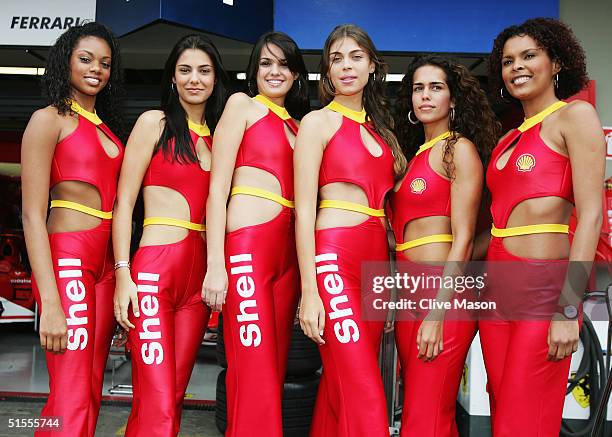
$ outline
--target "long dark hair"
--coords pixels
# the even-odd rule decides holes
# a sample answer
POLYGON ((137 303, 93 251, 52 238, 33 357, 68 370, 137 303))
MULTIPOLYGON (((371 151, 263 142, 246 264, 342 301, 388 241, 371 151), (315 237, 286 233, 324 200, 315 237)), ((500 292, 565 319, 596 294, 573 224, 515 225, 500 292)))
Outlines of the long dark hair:
POLYGON ((344 24, 336 27, 330 34, 325 43, 320 65, 319 97, 322 104, 326 105, 332 101, 335 94, 335 90, 329 78, 330 62, 329 57, 332 44, 338 40, 345 38, 351 38, 366 52, 375 66, 375 70, 370 76, 363 92, 363 105, 369 118, 373 125, 374 129, 391 148, 394 156, 394 169, 397 177, 404 174, 406 167, 406 159, 393 132, 394 121, 389 109, 388 102, 384 92, 387 65, 379 54, 368 34, 358 26, 351 24, 344 24))
POLYGON ((474 143, 483 163, 487 163, 492 149, 500 136, 501 126, 497 120, 479 83, 464 66, 441 57, 428 55, 416 58, 409 66, 401 84, 396 102, 395 116, 396 134, 407 157, 413 156, 425 139, 424 130, 421 123, 413 124, 408 121, 408 111, 414 111, 412 104, 413 84, 414 74, 418 68, 425 66, 433 66, 441 69, 445 75, 451 98, 454 103, 454 117, 449 117, 449 129, 453 134, 447 138, 444 146, 443 165, 448 178, 454 179, 454 146, 461 135, 474 143))
POLYGON ((281 32, 269 32, 262 35, 255 44, 252 50, 246 72, 247 82, 247 94, 252 97, 256 95, 258 91, 257 84, 257 74, 262 50, 264 46, 275 45, 280 48, 283 53, 288 67, 291 72, 298 75, 287 95, 285 99, 285 107, 292 117, 299 120, 310 111, 309 95, 308 88, 308 73, 303 58, 297 45, 293 39, 286 34, 281 32))
POLYGON ((105 41, 111 49, 111 65, 109 81, 106 85, 96 96, 95 108, 97 113, 109 128, 120 138, 124 138, 125 134, 123 119, 120 103, 120 99, 124 95, 123 78, 119 45, 117 40, 111 30, 102 24, 95 22, 89 22, 70 28, 59 37, 49 51, 45 72, 41 79, 42 92, 48 104, 57 108, 59 114, 63 115, 70 112, 71 88, 70 80, 71 74, 71 57, 75 47, 80 39, 87 37, 96 37, 105 41))
POLYGON ((556 98, 565 99, 575 94, 584 88, 589 80, 586 70, 586 64, 585 53, 578 40, 569 26, 559 20, 547 18, 532 18, 519 25, 513 25, 503 30, 495 39, 489 61, 489 80, 493 97, 505 103, 518 101, 506 91, 501 72, 502 66, 503 48, 507 40, 516 36, 528 36, 534 39, 540 47, 544 49, 552 61, 558 62, 561 68, 555 88, 556 98), (502 98, 500 90, 505 90, 502 98))
POLYGON ((177 62, 182 53, 187 49, 201 50, 212 59, 215 76, 215 82, 212 93, 206 103, 205 112, 205 120, 208 127, 213 133, 221 116, 227 97, 226 91, 229 78, 224 68, 218 51, 214 44, 205 36, 198 34, 190 34, 180 39, 175 45, 170 53, 165 65, 161 83, 161 107, 165 117, 165 125, 153 153, 161 149, 166 159, 183 163, 194 163, 199 161, 189 132, 186 112, 180 102, 178 94, 174 89, 172 80, 174 76, 177 62), (174 149, 171 147, 174 140, 174 149))

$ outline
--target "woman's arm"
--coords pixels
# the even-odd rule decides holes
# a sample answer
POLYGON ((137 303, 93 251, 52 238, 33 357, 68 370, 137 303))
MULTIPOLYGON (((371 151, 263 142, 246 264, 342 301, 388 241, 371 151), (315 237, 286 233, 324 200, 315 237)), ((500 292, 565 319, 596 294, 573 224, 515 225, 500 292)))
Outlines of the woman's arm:
MULTIPOLYGON (((582 299, 591 270, 602 223, 602 200, 605 165, 605 142, 599 118, 594 108, 588 102, 576 101, 569 104, 560 115, 559 123, 571 164, 574 196, 578 221, 570 251, 568 271, 559 303, 560 307, 571 305, 578 307, 582 299)), ((549 333, 549 359, 556 361, 565 358, 578 349, 579 329, 577 320, 566 321, 562 315, 551 322, 549 333)))
MULTIPOLYGON (((161 121, 164 114, 160 111, 147 111, 139 117, 129 137, 126 147, 118 184, 116 201, 113 214, 112 229, 113 249, 115 261, 130 261, 130 246, 132 226, 132 216, 135 203, 138 196, 144 175, 150 163, 154 148, 161 133, 161 121)), ((126 331, 135 326, 128 319, 128 309, 131 302, 133 315, 139 318, 139 310, 136 286, 131 277, 129 268, 122 267, 115 270, 116 284, 114 300, 114 311, 116 320, 126 331)))
MULTIPOLYGON (((479 208, 483 183, 483 168, 475 146, 469 140, 462 138, 455 145, 454 157, 455 171, 455 178, 451 184, 451 225, 453 241, 446 260, 443 276, 455 276, 465 274, 463 263, 469 260, 472 254, 474 234, 479 208)), ((444 311, 433 311, 428 314, 427 319, 422 322, 417 335, 418 357, 428 361, 433 360, 443 349, 443 329, 444 311)), ((436 301, 451 302, 456 290, 441 288, 436 297, 436 301)))
POLYGON ((215 131, 212 150, 211 177, 206 209, 207 269, 202 291, 202 300, 215 311, 220 311, 224 303, 228 285, 228 279, 225 267, 225 255, 224 248, 226 224, 227 203, 230 191, 236 158, 247 124, 247 110, 253 102, 246 94, 236 93, 229 98, 215 131))
POLYGON ((64 352, 67 344, 67 327, 66 318, 62 308, 54 272, 46 222, 48 206, 50 174, 53 156, 61 131, 61 126, 56 109, 51 107, 35 111, 30 120, 23 135, 21 162, 23 225, 26 244, 29 258, 40 295, 41 305, 41 317, 39 333, 41 346, 48 351, 64 352))
POLYGON ((325 145, 321 133, 322 116, 314 111, 303 118, 296 140, 294 155, 294 176, 296 231, 296 243, 301 282, 301 291, 302 295, 299 314, 300 324, 305 334, 319 344, 325 343, 322 338, 325 322, 325 311, 317 289, 315 262, 315 240, 314 236, 317 208, 318 182, 319 172, 325 145))

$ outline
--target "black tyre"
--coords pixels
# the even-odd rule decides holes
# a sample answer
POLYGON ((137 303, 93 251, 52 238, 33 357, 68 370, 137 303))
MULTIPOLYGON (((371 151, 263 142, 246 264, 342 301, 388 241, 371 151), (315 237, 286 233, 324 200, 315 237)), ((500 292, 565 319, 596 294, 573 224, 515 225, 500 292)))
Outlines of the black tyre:
POLYGON ((223 329, 223 317, 221 312, 218 317, 217 335, 216 352, 216 356, 218 365, 223 368, 227 370, 227 363, 226 359, 224 342, 223 329))
MULTIPOLYGON (((320 379, 318 375, 311 375, 311 376, 299 378, 289 378, 284 385, 284 395, 282 404, 283 426, 283 432, 286 437, 307 437, 310 429, 318 385, 320 379)), ((223 370, 219 375, 217 380, 215 421, 217 429, 222 433, 225 433, 227 426, 227 409, 226 386, 225 382, 226 370, 223 370)))
POLYGON ((286 373, 287 377, 299 377, 312 375, 321 368, 321 361, 318 346, 304 334, 299 325, 297 323, 293 328, 292 336, 288 356, 287 369, 286 373))

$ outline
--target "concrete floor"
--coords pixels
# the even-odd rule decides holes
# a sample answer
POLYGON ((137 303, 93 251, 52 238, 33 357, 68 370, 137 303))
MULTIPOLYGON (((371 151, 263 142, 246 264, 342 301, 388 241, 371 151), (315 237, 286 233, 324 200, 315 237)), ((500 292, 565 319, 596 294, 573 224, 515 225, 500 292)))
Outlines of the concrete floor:
MULTIPOLYGON (((33 436, 34 432, 32 429, 20 428, 9 428, 9 418, 37 418, 45 402, 39 401, 0 401, 0 437, 33 436)), ((184 409, 180 437, 218 437, 223 436, 216 430, 214 419, 214 410, 204 410, 184 409)), ((96 435, 102 437, 123 436, 130 409, 129 404, 119 405, 112 405, 104 404, 101 409, 96 435)))

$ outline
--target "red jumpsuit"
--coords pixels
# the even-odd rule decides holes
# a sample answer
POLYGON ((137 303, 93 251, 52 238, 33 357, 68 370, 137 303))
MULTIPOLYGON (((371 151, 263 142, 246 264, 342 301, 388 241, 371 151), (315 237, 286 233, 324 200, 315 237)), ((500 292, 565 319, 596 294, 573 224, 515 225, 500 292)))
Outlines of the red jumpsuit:
MULTIPOLYGON (((51 233, 49 239, 54 271, 62 307, 67 318, 68 330, 67 351, 63 354, 46 353, 50 392, 49 397, 41 413, 42 417, 54 416, 62 419, 62 432, 43 431, 36 432, 35 436, 64 435, 85 437, 94 435, 100 405, 105 366, 115 325, 113 312, 114 278, 112 249, 110 239, 111 219, 104 219, 96 228, 82 231, 51 233)), ((100 194, 102 210, 110 217, 114 205, 117 183, 123 155, 123 147, 120 142, 104 124, 96 124, 84 115, 78 115, 78 128, 56 145, 52 163, 50 182, 51 187, 65 181, 80 181, 93 185, 100 194), (98 136, 99 130, 117 145, 119 152, 115 158, 109 157, 102 145, 98 136)), ((33 290, 40 309, 40 294, 34 277, 33 290)), ((57 206, 74 209, 80 205, 56 205, 54 200, 51 207, 57 206)))
MULTIPOLYGON (((404 395, 401 432, 401 437, 435 437, 458 436, 455 418, 455 408, 458 390, 467 353, 476 331, 476 321, 446 319, 443 330, 443 351, 431 362, 426 362, 418 358, 417 339, 418 330, 428 310, 418 310, 413 313, 401 312, 396 314, 395 332, 404 385, 404 395)), ((439 216, 451 217, 451 184, 449 180, 436 173, 429 163, 431 147, 415 156, 409 164, 409 168, 399 190, 391 194, 392 225, 398 245, 403 243, 405 229, 410 221, 424 217, 439 216)), ((400 273, 418 277, 422 274, 433 277, 441 277, 444 267, 412 262, 402 249, 397 250, 397 268, 400 273)), ((402 290, 397 297, 409 299, 417 304, 423 299, 435 299, 438 289, 423 287, 417 290, 402 290)), ((447 311, 448 316, 453 311, 447 311)))
MULTIPOLYGON (((200 233, 192 228, 183 240, 174 243, 139 247, 132 261, 131 271, 133 281, 137 285, 140 316, 135 318, 130 311, 130 320, 136 327, 128 332, 132 350, 133 403, 126 430, 126 436, 177 436, 180 428, 183 399, 210 314, 201 297, 201 290, 206 268, 206 244, 200 233)), ((210 171, 203 170, 198 162, 181 163, 167 159, 160 149, 152 158, 143 181, 143 186, 162 186, 175 190, 185 198, 190 208, 191 226, 204 223, 210 175, 210 171)), ((209 133, 199 135, 190 129, 191 140, 195 146, 201 137, 210 149, 212 141, 209 133)))
MULTIPOLYGON (((378 356, 384 321, 371 321, 362 319, 361 263, 369 261, 388 261, 389 250, 385 228, 380 218, 372 215, 359 225, 316 230, 315 234, 317 285, 326 313, 326 321, 323 336, 325 343, 320 349, 323 366, 323 373, 319 388, 310 435, 314 437, 380 437, 389 435, 386 401, 378 363, 378 356)), ((344 182, 354 184, 362 189, 367 196, 370 209, 383 208, 386 193, 393 187, 394 177, 393 163, 394 159, 391 150, 369 125, 350 118, 351 112, 344 112, 341 125, 325 148, 319 172, 319 188, 334 182, 344 182), (361 138, 361 127, 365 128, 378 142, 382 150, 381 156, 375 157, 367 150, 361 138)))
POLYGON ((255 98, 269 107, 269 112, 245 131, 234 168, 245 166, 259 168, 274 175, 280 184, 282 196, 252 187, 234 187, 231 195, 244 194, 267 198, 284 205, 280 213, 268 222, 240 228, 227 234, 225 243, 226 261, 229 283, 223 314, 226 353, 228 366, 226 375, 228 422, 226 436, 282 437, 281 401, 290 340, 298 299, 298 271, 295 247, 293 204, 293 151, 285 132, 285 125, 296 135, 297 127, 286 111, 259 95, 255 98))
MULTIPOLYGON (((479 326, 483 353, 487 374, 494 437, 535 436, 557 436, 559 432, 571 357, 558 362, 547 361, 549 319, 541 320, 540 300, 557 303, 564 280, 567 260, 533 260, 516 256, 504 249, 503 238, 493 236, 487 254, 487 261, 512 261, 514 280, 500 283, 492 278, 482 299, 506 302, 509 298, 516 303, 524 303, 516 308, 532 310, 520 314, 508 313, 502 318, 479 321, 479 326), (517 286, 518 276, 526 276, 531 278, 517 286)), ((541 121, 525 131, 518 130, 506 137, 494 150, 487 172, 487 183, 492 195, 491 211, 495 228, 504 229, 512 210, 523 200, 548 196, 557 196, 573 202, 572 177, 569 158, 554 151, 544 143, 540 136, 541 121), (497 169, 498 159, 512 144, 517 144, 503 169, 497 169)))

